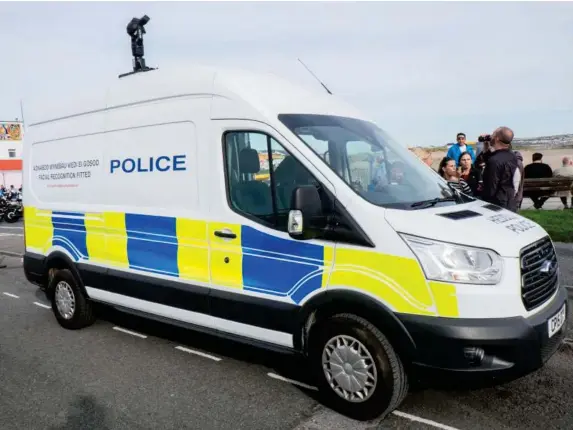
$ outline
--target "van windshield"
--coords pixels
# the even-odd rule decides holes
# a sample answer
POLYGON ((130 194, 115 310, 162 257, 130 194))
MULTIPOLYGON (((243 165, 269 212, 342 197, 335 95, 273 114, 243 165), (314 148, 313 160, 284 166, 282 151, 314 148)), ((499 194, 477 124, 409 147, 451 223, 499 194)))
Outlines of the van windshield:
POLYGON ((396 142, 387 134, 374 124, 366 121, 351 118, 323 115, 299 114, 282 114, 277 118, 327 163, 331 169, 359 194, 371 203, 385 207, 409 209, 417 209, 427 207, 424 203, 435 204, 454 204, 461 201, 467 201, 467 197, 453 199, 454 195, 444 179, 422 162, 406 148, 396 142))

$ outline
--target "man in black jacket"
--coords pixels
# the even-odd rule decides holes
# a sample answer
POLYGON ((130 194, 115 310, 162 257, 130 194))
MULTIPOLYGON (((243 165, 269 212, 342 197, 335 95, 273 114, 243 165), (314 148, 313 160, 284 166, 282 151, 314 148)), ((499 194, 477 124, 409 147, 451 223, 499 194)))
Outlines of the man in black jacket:
POLYGON ((511 145, 514 135, 513 131, 507 127, 500 127, 493 132, 491 139, 491 144, 494 151, 488 158, 483 174, 483 185, 482 200, 492 203, 517 213, 517 191, 514 185, 514 181, 518 167, 518 161, 516 155, 511 149, 511 145))

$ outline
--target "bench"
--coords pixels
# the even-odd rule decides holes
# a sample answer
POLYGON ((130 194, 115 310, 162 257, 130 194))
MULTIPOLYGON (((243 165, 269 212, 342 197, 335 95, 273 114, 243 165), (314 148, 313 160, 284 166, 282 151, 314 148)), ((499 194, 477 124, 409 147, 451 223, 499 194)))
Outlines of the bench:
POLYGON ((542 197, 554 197, 555 192, 564 191, 572 191, 573 185, 573 178, 552 177, 554 178, 530 179, 524 179, 523 195, 526 197, 532 192, 537 196, 542 197))

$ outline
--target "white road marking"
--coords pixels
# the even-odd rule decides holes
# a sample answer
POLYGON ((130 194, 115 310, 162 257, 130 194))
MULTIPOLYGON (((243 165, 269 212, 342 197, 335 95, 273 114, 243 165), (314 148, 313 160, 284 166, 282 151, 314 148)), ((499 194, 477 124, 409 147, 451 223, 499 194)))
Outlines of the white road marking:
MULTIPOLYGON (((454 427, 434 421, 423 418, 396 410, 391 413, 402 418, 421 423, 438 428, 444 430, 460 430, 454 427)), ((273 373, 268 373, 267 375, 272 378, 278 380, 300 386, 308 389, 318 391, 317 387, 314 387, 295 380, 289 379, 273 373)))
POLYGON ((17 299, 20 297, 16 295, 10 293, 4 292, 3 294, 9 297, 15 298, 17 299))
POLYGON ((23 227, 11 226, 0 226, 0 229, 10 229, 23 230, 23 227))
POLYGON ((147 336, 142 334, 131 331, 120 327, 114 326, 113 329, 124 333, 132 335, 138 337, 143 338, 147 338, 147 336))
POLYGON ((23 255, 20 253, 12 252, 10 251, 0 250, 0 255, 14 257, 21 258, 23 262, 23 255))
POLYGON ((38 302, 34 302, 34 304, 40 307, 47 309, 51 309, 51 306, 49 306, 45 304, 38 302))
POLYGON ((321 406, 309 417, 292 430, 326 429, 349 430, 373 430, 375 427, 378 428, 382 420, 374 423, 370 422, 361 422, 340 414, 323 406, 321 406))
POLYGON ((267 375, 272 378, 275 379, 285 382, 300 386, 307 389, 311 390, 318 391, 318 388, 313 386, 308 385, 301 382, 286 378, 276 374, 272 373, 268 373, 267 375))
POLYGON ((13 233, 0 233, 0 237, 13 237, 11 236, 17 237, 21 237, 25 236, 23 234, 13 233))
POLYGON ((177 349, 181 351, 196 355, 206 358, 216 361, 221 361, 221 358, 220 358, 198 351, 184 347, 180 346, 175 347, 175 349, 177 349))
POLYGON ((412 421, 418 422, 441 429, 446 430, 459 430, 457 428, 440 423, 430 420, 415 416, 407 413, 401 412, 396 410, 391 413, 395 415, 412 421))

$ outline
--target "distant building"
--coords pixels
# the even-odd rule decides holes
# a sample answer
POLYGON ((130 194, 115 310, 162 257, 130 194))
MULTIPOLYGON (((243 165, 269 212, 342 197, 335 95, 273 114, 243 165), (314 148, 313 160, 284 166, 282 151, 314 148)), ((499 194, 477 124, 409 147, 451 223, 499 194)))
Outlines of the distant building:
POLYGON ((21 121, 0 121, 0 185, 8 186, 13 185, 18 188, 22 185, 22 146, 23 124, 21 121))

